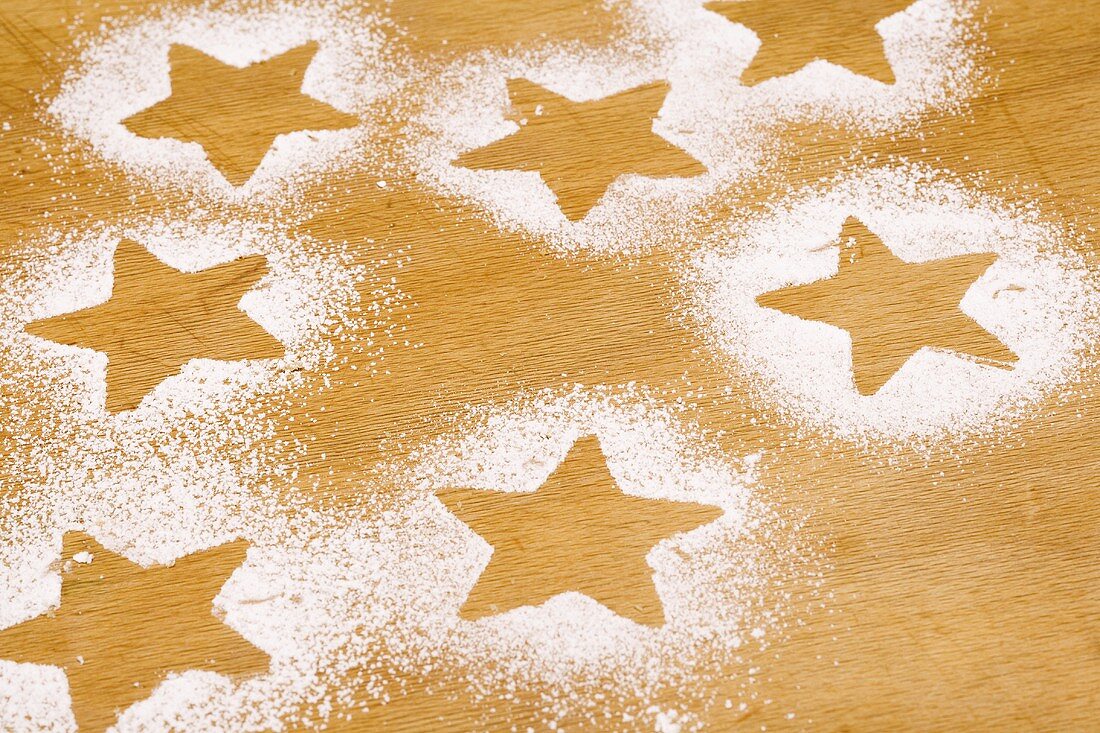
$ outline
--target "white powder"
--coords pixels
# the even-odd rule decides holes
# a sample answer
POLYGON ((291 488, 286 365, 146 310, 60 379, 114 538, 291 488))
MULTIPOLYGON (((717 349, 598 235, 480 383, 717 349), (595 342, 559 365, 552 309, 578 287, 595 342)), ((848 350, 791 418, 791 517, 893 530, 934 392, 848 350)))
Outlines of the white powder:
POLYGON ((691 313, 715 349, 727 358, 732 375, 745 376, 761 407, 792 421, 846 438, 904 440, 924 443, 996 427, 1073 380, 1097 335, 1100 298, 1095 280, 1074 250, 1082 244, 1065 228, 1043 220, 1033 210, 965 191, 960 185, 925 168, 912 166, 856 170, 796 193, 769 208, 766 215, 734 219, 689 256, 684 273, 691 313), (850 214, 865 224, 903 261, 918 262, 977 252, 995 252, 999 259, 968 289, 959 307, 1020 357, 1011 371, 985 364, 956 353, 926 348, 916 353, 874 396, 860 396, 852 380, 850 337, 844 329, 763 308, 754 301, 762 293, 836 275, 839 255, 837 243, 841 224, 850 214))
POLYGON ((692 234, 693 218, 722 190, 761 171, 791 123, 822 122, 877 132, 901 129, 932 109, 959 109, 983 82, 975 60, 977 31, 970 0, 921 0, 877 24, 897 82, 888 86, 824 61, 754 86, 743 86, 737 78, 756 52, 758 41, 750 30, 702 8, 697 0, 623 2, 628 22, 601 46, 553 43, 496 54, 476 52, 443 60, 408 55, 392 22, 346 1, 279 2, 262 8, 242 0, 185 8, 171 8, 113 24, 83 42, 82 53, 47 110, 68 134, 155 189, 167 189, 212 201, 281 204, 319 175, 357 172, 419 179, 439 193, 468 201, 500 225, 546 239, 563 251, 630 252, 657 246, 673 247, 692 234), (506 78, 523 77, 576 101, 597 99, 652 81, 666 81, 671 89, 653 130, 704 163, 709 173, 691 178, 649 178, 627 173, 612 183, 604 199, 580 223, 567 221, 537 172, 471 170, 451 165, 458 156, 518 130, 507 118, 506 78), (303 91, 342 111, 360 114, 364 122, 354 129, 294 132, 280 136, 249 183, 234 189, 214 169, 197 143, 137 137, 118 122, 168 96, 170 75, 167 54, 169 43, 185 43, 228 64, 242 66, 272 57, 313 39, 320 47, 306 74, 303 91))
POLYGON ((875 132, 901 129, 932 109, 957 109, 978 89, 981 79, 974 60, 977 50, 971 4, 965 0, 922 0, 877 24, 897 80, 890 86, 820 60, 795 73, 745 87, 737 79, 756 51, 758 42, 751 31, 703 9, 693 0, 637 0, 629 5, 635 25, 604 47, 552 46, 502 56, 476 55, 458 61, 429 78, 424 111, 408 138, 408 158, 413 172, 440 192, 474 203, 499 225, 546 239, 564 251, 630 252, 658 246, 673 247, 692 236, 692 215, 725 187, 760 172, 790 124, 817 121, 875 132), (628 174, 616 179, 601 202, 581 222, 569 222, 558 207, 553 193, 536 172, 470 170, 452 165, 455 157, 518 131, 519 125, 508 120, 507 78, 523 77, 578 102, 601 98, 651 81, 666 80, 671 89, 653 130, 703 162, 709 172, 698 177, 657 179, 628 174))
MULTIPOLYGON (((5 417, 6 472, 20 489, 0 496, 0 523, 8 552, 35 547, 48 555, 50 528, 84 526, 108 546, 126 548, 128 555, 142 562, 166 562, 186 552, 222 542, 241 531, 241 513, 261 511, 279 516, 274 487, 294 480, 293 447, 273 441, 274 420, 297 400, 324 387, 324 375, 337 361, 331 333, 377 333, 376 350, 388 345, 389 309, 401 299, 392 285, 379 281, 372 268, 351 263, 341 245, 297 238, 269 222, 196 217, 171 223, 146 216, 64 233, 46 229, 12 250, 0 310, 0 410, 5 417), (106 356, 93 350, 56 344, 22 332, 26 322, 100 304, 111 295, 113 245, 124 236, 143 244, 170 265, 192 272, 251 254, 266 255, 271 270, 241 301, 241 308, 283 343, 287 354, 281 359, 236 361, 192 360, 148 394, 137 409, 112 416, 104 410, 106 356), (374 294, 375 302, 360 307, 358 288, 374 294)), ((35 586, 56 593, 53 581, 42 585, 32 559, 6 581, 14 589, 35 586)), ((40 596, 32 604, 16 601, 0 606, 0 624, 7 625, 42 610, 40 596)))
POLYGON ((313 40, 319 45, 305 75, 302 92, 347 113, 360 114, 399 84, 402 76, 386 51, 378 20, 350 2, 275 2, 262 6, 242 0, 191 7, 165 7, 159 11, 111 23, 97 35, 84 40, 81 56, 62 82, 46 113, 68 133, 91 144, 96 152, 128 173, 144 177, 151 186, 215 201, 279 202, 294 193, 298 184, 309 183, 322 174, 361 163, 376 131, 367 122, 353 129, 296 131, 279 136, 248 183, 234 189, 213 167, 201 145, 168 138, 144 138, 129 131, 120 121, 168 97, 171 93, 168 51, 171 44, 185 44, 230 65, 241 67, 273 57, 313 40))
MULTIPOLYGON (((783 629, 785 606, 766 594, 772 583, 800 568, 795 530, 754 499, 752 474, 732 464, 667 407, 630 388, 537 394, 502 405, 473 408, 444 435, 413 451, 411 458, 364 479, 363 492, 378 507, 331 518, 306 512, 293 527, 253 501, 227 504, 217 498, 226 487, 197 482, 190 497, 180 496, 180 486, 159 486, 156 505, 132 506, 140 487, 128 483, 117 493, 98 485, 78 502, 71 495, 53 500, 54 513, 34 512, 16 534, 8 511, 2 558, 4 592, 23 612, 7 615, 3 624, 43 611, 57 600, 57 575, 48 569, 56 547, 52 528, 87 515, 111 511, 110 521, 92 522, 107 546, 139 561, 163 561, 241 534, 256 543, 217 599, 228 624, 273 656, 271 673, 233 685, 220 675, 191 671, 172 677, 122 716, 121 732, 168 720, 187 730, 263 730, 281 715, 321 717, 339 701, 384 694, 391 678, 426 672, 456 680, 505 709, 517 691, 540 690, 539 713, 547 723, 564 717, 622 715, 685 723, 713 701, 711 669, 729 689, 731 668, 742 666, 783 629), (661 542, 647 555, 668 622, 657 628, 635 625, 576 592, 478 621, 460 620, 457 612, 488 558, 490 548, 431 495, 440 488, 459 486, 518 491, 541 485, 579 435, 598 435, 612 473, 623 492, 645 497, 711 503, 725 510, 721 519, 661 542), (683 704, 681 713, 650 706, 657 694, 683 704), (355 688, 334 684, 347 670, 360 670, 355 688)), ((44 678, 37 667, 2 665, 0 687, 21 705, 0 710, 6 731, 60 730, 59 717, 19 721, 16 711, 50 700, 64 707, 63 677, 44 678)))
MULTIPOLYGON (((757 173, 789 123, 824 121, 879 132, 908 125, 930 109, 958 108, 978 86, 969 2, 923 0, 878 25, 898 81, 889 87, 822 62, 751 88, 736 81, 756 50, 753 34, 688 0, 630 2, 630 24, 604 47, 553 44, 501 54, 475 53, 453 60, 404 58, 389 23, 350 2, 278 2, 265 7, 244 0, 165 9, 108 24, 81 42, 79 56, 40 116, 77 148, 94 150, 97 165, 166 200, 187 199, 161 216, 129 216, 71 231, 37 227, 4 264, 0 324, 0 397, 7 476, 18 484, 0 491, 0 597, 0 627, 33 617, 59 602, 60 578, 51 568, 63 529, 84 526, 107 547, 141 563, 161 563, 242 536, 254 545, 217 600, 228 624, 272 656, 271 673, 238 684, 206 671, 178 673, 122 715, 120 732, 160 728, 255 731, 276 727, 281 717, 320 721, 345 702, 398 695, 400 679, 428 674, 459 681, 498 710, 529 709, 531 689, 544 722, 630 720, 663 730, 693 730, 733 670, 745 669, 782 630, 788 608, 773 594, 778 581, 805 569, 796 525, 762 506, 753 489, 754 455, 733 464, 669 407, 632 388, 541 393, 472 408, 408 459, 362 475, 363 504, 335 514, 287 503, 300 447, 275 432, 291 407, 323 386, 339 361, 332 341, 359 337, 365 350, 390 348, 400 293, 375 267, 401 253, 366 253, 374 264, 355 264, 342 246, 298 237, 293 228, 323 203, 294 198, 319 178, 345 174, 392 189, 414 176, 434 192, 467 201, 503 226, 548 239, 561 251, 629 252, 691 241, 693 215, 726 188, 757 173), (638 626, 577 593, 473 622, 456 615, 489 556, 489 547, 431 495, 457 485, 516 492, 542 483, 579 434, 597 433, 615 479, 627 494, 714 504, 726 512, 720 520, 660 543, 647 555, 669 623, 657 628, 638 626), (284 359, 249 362, 193 361, 154 390, 137 409, 114 417, 103 412, 104 355, 40 341, 20 332, 25 322, 101 303, 110 293, 111 249, 125 235, 174 266, 191 272, 249 254, 266 254, 272 269, 240 307, 288 347, 284 359), (658 80, 672 87, 654 130, 705 163, 710 173, 693 179, 619 178, 583 222, 568 223, 537 174, 464 170, 450 165, 457 155, 507 135, 505 79, 520 75, 579 102, 658 80), (180 42, 238 67, 274 56, 312 39, 319 43, 303 92, 364 120, 356 129, 281 135, 247 185, 229 187, 196 144, 141 138, 117 123, 169 94, 168 45, 180 42), (374 299, 357 306, 357 289, 374 299)), ((692 311, 716 347, 783 416, 847 434, 914 432, 905 411, 928 405, 915 389, 925 356, 911 361, 873 409, 838 387, 844 372, 835 329, 745 315, 750 290, 732 292, 742 265, 756 268, 752 287, 829 274, 824 256, 777 244, 769 230, 819 234, 834 223, 834 206, 849 201, 900 255, 919 258, 983 248, 1004 255, 963 306, 1022 356, 1007 384, 943 354, 953 387, 932 389, 939 401, 977 385, 979 397, 966 415, 915 412, 922 433, 972 427, 1064 380, 1090 327, 1070 310, 1094 296, 1048 224, 940 183, 880 198, 914 174, 894 171, 876 177, 841 179, 831 192, 810 191, 763 222, 731 222, 726 240, 704 243, 684 270, 692 311), (769 338, 804 328, 809 358, 824 358, 820 385, 784 366, 769 338), (1026 274, 1028 290, 991 297, 991 286, 1026 274), (920 242, 887 220, 903 213, 910 228, 940 237, 920 242), (1043 334, 1016 309, 1065 328, 1043 334), (756 250, 777 254, 772 266, 753 256, 756 250), (946 214, 946 226, 919 217, 946 214)), ((0 662, 0 730, 63 731, 71 726, 64 675, 56 669, 0 662)), ((65 158, 52 159, 59 178, 67 175, 65 158)))
POLYGON ((765 589, 790 568, 790 541, 778 520, 752 496, 753 477, 742 467, 732 466, 667 408, 635 391, 579 390, 564 393, 540 393, 499 408, 478 408, 458 424, 453 434, 412 452, 412 466, 397 472, 425 493, 454 486, 513 491, 533 491, 547 479, 579 436, 596 434, 620 490, 636 496, 710 504, 723 508, 725 514, 716 521, 660 543, 647 555, 668 621, 661 628, 644 627, 617 616, 585 596, 566 593, 536 608, 526 607, 473 622, 456 620, 455 614, 490 556, 490 547, 432 498, 415 505, 424 551, 413 557, 421 567, 400 582, 420 586, 422 604, 406 605, 407 624, 423 630, 411 639, 417 658, 428 653, 436 664, 468 667, 471 681, 479 687, 552 690, 561 704, 591 705, 592 686, 634 702, 680 686, 684 696, 705 695, 711 680, 697 669, 704 658, 732 661, 757 628, 763 636, 778 620, 764 604, 765 589), (768 550, 775 544, 787 551, 776 554, 768 550), (489 669, 479 661, 488 658, 496 661, 489 669))
POLYGON ((457 677, 500 707, 517 691, 540 691, 545 721, 578 716, 599 720, 609 712, 646 716, 651 698, 670 694, 690 709, 709 699, 715 681, 700 666, 728 678, 731 668, 778 633, 784 609, 766 603, 767 588, 795 566, 793 530, 754 499, 752 475, 729 463, 668 408, 633 389, 543 392, 502 405, 474 408, 445 436, 412 451, 408 461, 395 464, 382 480, 409 492, 392 511, 376 552, 382 572, 370 588, 381 635, 373 652, 409 674, 426 668, 457 677), (659 628, 641 626, 614 614, 585 595, 566 593, 543 604, 467 622, 456 615, 488 560, 492 548, 429 495, 442 488, 471 487, 515 492, 536 490, 555 469, 578 436, 596 434, 617 484, 625 493, 652 498, 715 504, 726 512, 719 520, 660 543, 647 555, 668 622, 659 628))

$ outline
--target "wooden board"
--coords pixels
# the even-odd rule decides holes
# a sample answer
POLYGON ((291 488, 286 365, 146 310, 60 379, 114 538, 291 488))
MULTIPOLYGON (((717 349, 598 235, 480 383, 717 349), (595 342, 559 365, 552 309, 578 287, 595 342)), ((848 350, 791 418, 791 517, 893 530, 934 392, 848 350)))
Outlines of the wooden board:
MULTIPOLYGON (((325 394, 327 421, 296 428, 316 439, 327 460, 304 466, 302 484, 333 471, 336 499, 354 500, 337 487, 384 453, 388 434, 430 429, 432 417, 462 403, 507 397, 517 389, 635 381, 675 395, 691 390, 718 396, 700 402, 693 415, 704 427, 724 430, 723 445, 733 456, 771 446, 759 487, 765 501, 808 518, 803 532, 825 553, 823 584, 775 589, 797 598, 799 624, 761 658, 760 701, 746 711, 719 707, 710 714, 713 730, 935 731, 1100 729, 1100 447, 1095 393, 1040 405, 1007 439, 921 456, 902 452, 894 463, 854 446, 825 450, 799 441, 793 428, 767 419, 688 326, 668 317, 674 305, 667 286, 676 255, 651 252, 629 266, 597 258, 558 259, 536 243, 468 218, 411 181, 396 181, 384 192, 370 178, 320 182, 306 194, 327 202, 307 231, 317 237, 405 242, 416 257, 402 284, 419 306, 409 326, 426 348, 394 356, 387 374, 353 388, 350 380, 325 394)), ((981 60, 997 77, 963 114, 929 115, 911 131, 873 136, 822 126, 790 128, 769 180, 730 194, 729 210, 758 206, 774 189, 819 179, 854 151, 901 155, 964 174, 982 172, 991 192, 1020 191, 1086 230, 1100 226, 1100 20, 1096 4, 1033 0, 989 0, 978 7, 988 50, 981 60)), ((58 80, 73 33, 156 2, 6 0, 0 10, 0 110, 15 131, 0 138, 0 256, 51 212, 54 225, 179 204, 138 191, 78 153, 65 181, 81 193, 75 205, 51 199, 56 186, 32 138, 59 149, 64 141, 35 118, 34 94, 58 80)), ((582 1, 393 0, 395 18, 417 30, 408 44, 416 54, 464 49, 533 42, 544 35, 591 41, 613 31, 620 12, 582 1)), ((477 711, 418 690, 447 683, 430 678, 409 680, 410 696, 355 718, 340 730, 462 731, 487 714, 495 731, 527 724, 523 717, 494 718, 489 700, 477 711)), ((255 128, 237 129, 225 118, 222 142, 255 156, 255 128)), ((271 90, 254 79, 240 108, 270 106, 271 90)), ((798 0, 774 23, 797 22, 806 0, 798 0)), ((136 585, 132 603, 149 603, 148 589, 136 585)), ((20 476, 5 476, 5 491, 19 492, 20 476)), ((729 669, 731 685, 745 670, 729 669)), ((1095 265, 1096 250, 1080 253, 1095 265)), ((55 640, 41 638, 43 655, 55 640)))

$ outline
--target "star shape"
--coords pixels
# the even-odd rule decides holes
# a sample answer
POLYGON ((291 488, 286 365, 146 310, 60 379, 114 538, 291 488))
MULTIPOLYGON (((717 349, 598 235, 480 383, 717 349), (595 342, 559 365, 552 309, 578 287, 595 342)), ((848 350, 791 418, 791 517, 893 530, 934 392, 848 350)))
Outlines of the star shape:
POLYGON ((612 181, 626 172, 654 177, 699 175, 707 170, 697 160, 653 131, 653 119, 657 116, 667 94, 667 85, 659 83, 634 88, 618 94, 589 102, 574 102, 523 79, 511 79, 507 84, 514 120, 521 124, 518 132, 488 145, 461 155, 455 164, 473 169, 536 171, 555 194, 563 213, 572 221, 580 220, 594 207, 612 181))
POLYGON ((66 671, 74 715, 80 732, 104 730, 116 721, 118 712, 149 696, 167 673, 198 669, 233 675, 264 673, 269 667, 269 658, 216 617, 212 602, 230 573, 243 562, 247 545, 239 541, 181 558, 170 566, 143 568, 102 547, 90 535, 71 531, 63 537, 61 572, 61 603, 56 610, 0 632, 0 658, 14 662, 58 666, 66 671))
POLYGON ((847 330, 851 336, 853 378, 858 391, 864 395, 874 395, 911 356, 925 346, 965 353, 1003 365, 1016 361, 1016 355, 958 307, 967 290, 997 258, 994 254, 971 254, 918 263, 905 262, 893 254, 882 241, 854 217, 847 218, 840 235, 841 244, 851 248, 849 258, 841 248, 837 275, 831 278, 763 294, 756 299, 759 305, 810 320, 823 321, 847 330))
POLYGON ((705 8, 744 25, 756 33, 762 45, 741 77, 743 83, 751 85, 772 77, 789 74, 816 60, 824 60, 847 68, 855 73, 889 83, 894 81, 893 71, 883 52, 883 41, 875 27, 879 21, 906 8, 913 0, 818 0, 806 3, 799 3, 770 0, 719 0, 705 4, 705 8))
POLYGON ((247 182, 279 135, 300 130, 342 129, 357 126, 359 120, 301 92, 305 72, 317 49, 317 43, 309 43, 267 60, 240 68, 229 65, 188 46, 172 45, 169 50, 172 84, 172 96, 122 121, 128 129, 139 136, 153 138, 169 137, 201 145, 212 163, 231 185, 238 186, 247 182))
POLYGON ((72 313, 30 323, 24 328, 30 334, 67 345, 82 346, 104 352, 108 355, 106 410, 116 412, 135 408, 149 391, 193 358, 223 359, 278 358, 285 353, 282 345, 236 306, 241 297, 263 275, 267 264, 262 256, 247 257, 196 273, 184 273, 167 266, 142 247, 129 240, 121 240, 115 252, 112 297, 103 304, 72 313))
POLYGON ((436 493, 449 510, 493 546, 493 556, 459 612, 466 618, 477 618, 528 605, 538 605, 559 594, 573 591, 587 595, 616 613, 642 624, 663 625, 664 609, 655 588, 646 555, 660 541, 676 533, 688 531, 717 519, 723 512, 717 507, 691 503, 646 499, 622 493, 611 475, 597 437, 588 435, 575 442, 567 456, 538 491, 520 494, 455 488, 436 493))

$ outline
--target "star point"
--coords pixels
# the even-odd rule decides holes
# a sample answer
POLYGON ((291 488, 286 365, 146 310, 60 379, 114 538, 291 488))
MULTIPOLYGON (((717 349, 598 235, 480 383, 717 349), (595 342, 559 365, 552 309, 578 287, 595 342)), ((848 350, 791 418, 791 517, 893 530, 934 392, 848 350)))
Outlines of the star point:
POLYGON ((597 437, 587 436, 580 438, 538 491, 520 494, 468 489, 449 489, 436 494, 448 509, 494 547, 490 560, 459 613, 465 618, 474 619, 526 606, 539 605, 562 593, 575 592, 589 596, 618 615, 646 625, 662 625, 666 618, 646 557, 655 544, 677 533, 693 530, 722 516, 722 510, 715 506, 676 501, 647 499, 623 493, 610 472, 597 437))
POLYGON ((575 102, 524 79, 511 79, 507 84, 513 119, 521 125, 519 131, 486 146, 462 154, 454 163, 461 167, 489 170, 520 170, 537 172, 556 196, 562 212, 572 221, 583 219, 602 197, 610 184, 622 174, 629 173, 653 177, 692 176, 706 173, 706 168, 689 154, 653 131, 653 121, 660 111, 668 92, 666 83, 653 83, 589 102, 575 102))
POLYGON ((1011 350, 961 310, 960 304, 967 290, 997 260, 994 253, 963 255, 916 263, 907 262, 894 255, 878 237, 853 216, 848 218, 841 229, 838 273, 830 278, 765 293, 757 297, 757 304, 808 320, 825 322, 850 332, 853 378, 857 390, 864 396, 874 395, 920 348, 929 347, 967 354, 1004 366, 1017 361, 1011 350))

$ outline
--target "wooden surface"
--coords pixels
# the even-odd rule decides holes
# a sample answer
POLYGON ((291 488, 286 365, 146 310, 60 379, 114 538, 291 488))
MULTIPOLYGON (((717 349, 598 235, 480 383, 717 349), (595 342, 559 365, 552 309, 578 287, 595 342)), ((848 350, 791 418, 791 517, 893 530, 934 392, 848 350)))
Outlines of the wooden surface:
MULTIPOLYGON (((694 415, 704 426, 724 430, 723 446, 734 456, 770 446, 759 489, 765 501, 809 517, 804 532, 827 549, 820 603, 807 587, 776 588, 776 595, 794 594, 802 624, 752 663, 762 665, 760 701, 746 711, 719 707, 710 714, 713 730, 942 731, 977 730, 1100 730, 1100 534, 1098 400, 1094 395, 1040 405, 1008 440, 915 456, 901 452, 893 463, 855 447, 826 450, 796 441, 790 427, 767 421, 688 327, 670 318, 670 254, 653 253, 629 267, 606 260, 552 257, 541 245, 456 215, 453 206, 405 180, 383 191, 365 178, 321 181, 304 195, 325 201, 324 212, 306 227, 312 236, 351 241, 363 259, 400 241, 414 254, 400 281, 411 302, 408 337, 425 347, 393 354, 377 378, 341 382, 325 394, 324 420, 287 423, 286 432, 318 442, 302 467, 301 487, 334 471, 330 499, 355 501, 349 487, 361 470, 387 455, 386 436, 428 430, 433 416, 466 402, 508 397, 519 387, 638 382, 677 395, 693 389, 722 397, 701 402, 694 415)), ((926 117, 910 134, 869 137, 825 126, 801 126, 782 133, 788 143, 759 187, 729 192, 729 210, 757 206, 770 192, 832 172, 853 151, 903 155, 963 173, 985 171, 989 188, 1024 187, 1050 211, 1090 228, 1100 225, 1100 20, 1095 3, 1005 0, 980 4, 989 53, 981 60, 1000 77, 963 115, 926 117)), ((75 153, 68 182, 84 194, 72 209, 50 198, 56 188, 42 159, 29 154, 35 136, 59 151, 64 141, 33 119, 33 94, 59 77, 75 17, 79 28, 156 3, 7 0, 0 11, 0 108, 14 126, 0 147, 1 241, 14 242, 43 223, 117 218, 123 210, 172 206, 75 153)), ((624 22, 621 9, 577 0, 526 3, 507 0, 393 0, 394 18, 410 32, 401 41, 415 53, 453 55, 468 49, 537 42, 545 36, 596 41, 624 22)), ((352 718, 341 730, 463 731, 487 715, 494 731, 525 721, 525 711, 422 692, 447 687, 447 679, 411 679, 408 696, 352 718)), ((761 20, 760 37, 820 27, 800 22, 811 1, 783 3, 761 20)), ((220 154, 236 160, 255 156, 256 139, 271 130, 238 129, 226 118, 220 154)), ((625 161, 600 158, 575 145, 576 160, 555 159, 555 170, 599 177, 625 161)), ((777 73, 798 60, 806 42, 786 41, 753 74, 777 73)), ((883 73, 874 44, 852 42, 842 51, 876 75, 883 73)), ((271 99, 263 81, 249 80, 242 108, 271 99)), ((45 626, 25 656, 42 659, 56 643, 45 626)), ((261 335, 241 334, 230 350, 271 348, 261 335)), ((914 312, 914 328, 935 337, 938 326, 914 312)), ((479 522, 508 521, 504 509, 486 509, 479 522)), ((129 598, 136 608, 149 602, 140 583, 129 598)), ((862 2, 889 15, 898 3, 862 2)), ((303 403, 297 413, 316 416, 318 405, 303 403)), ((81 602, 79 585, 65 601, 81 602)), ((731 686, 745 670, 729 669, 731 686)))

